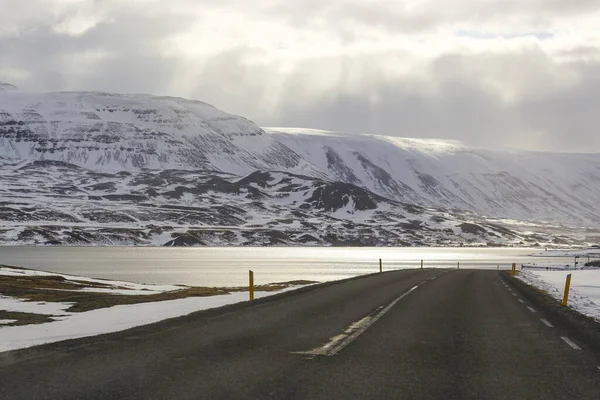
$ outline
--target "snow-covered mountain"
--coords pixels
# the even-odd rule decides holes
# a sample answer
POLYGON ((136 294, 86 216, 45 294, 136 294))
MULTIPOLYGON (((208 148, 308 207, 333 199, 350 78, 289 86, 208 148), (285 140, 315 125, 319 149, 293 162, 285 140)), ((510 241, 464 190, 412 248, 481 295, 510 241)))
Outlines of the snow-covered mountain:
POLYGON ((202 102, 179 98, 144 95, 127 95, 93 92, 29 93, 16 90, 5 90, 0 93, 0 157, 30 160, 53 160, 71 163, 100 171, 111 172, 144 168, 167 169, 213 169, 242 174, 257 170, 266 170, 279 168, 301 170, 313 175, 320 175, 301 158, 247 119, 226 113, 202 102))
POLYGON ((223 112, 205 103, 178 98, 143 95, 127 95, 93 92, 29 93, 20 91, 8 84, 0 84, 0 157, 22 161, 54 160, 76 165, 95 171, 112 174, 122 171, 136 174, 144 169, 216 171, 241 177, 257 171, 278 171, 328 181, 338 181, 358 186, 391 200, 437 208, 466 210, 491 217, 558 222, 570 225, 598 226, 600 214, 600 154, 566 154, 480 149, 450 141, 400 138, 372 135, 360 135, 302 129, 260 128, 246 119, 223 112))
POLYGON ((0 82, 0 91, 15 91, 19 89, 15 86, 11 84, 3 82, 0 82))
POLYGON ((70 245, 110 244, 186 246, 191 245, 376 245, 412 246, 477 245, 548 245, 589 243, 593 236, 600 237, 600 231, 570 232, 543 225, 507 226, 506 222, 482 218, 468 212, 437 209, 402 203, 387 199, 356 185, 281 172, 255 172, 243 177, 216 171, 195 170, 140 170, 132 172, 101 173, 59 161, 29 161, 0 159, 0 244, 37 244, 70 245))
POLYGON ((353 183, 367 188, 379 194, 401 201, 440 207, 463 209, 490 216, 529 220, 553 221, 573 225, 597 226, 600 221, 600 154, 569 154, 507 150, 492 150, 469 147, 458 142, 426 139, 412 139, 372 135, 358 135, 302 129, 271 128, 266 130, 281 143, 292 150, 332 179, 353 183))

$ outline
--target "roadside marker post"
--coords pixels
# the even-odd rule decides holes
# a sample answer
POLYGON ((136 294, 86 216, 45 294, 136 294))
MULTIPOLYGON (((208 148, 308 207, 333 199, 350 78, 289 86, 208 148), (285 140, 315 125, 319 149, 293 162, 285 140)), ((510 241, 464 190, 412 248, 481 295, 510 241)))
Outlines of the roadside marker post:
POLYGON ((380 257, 379 262, 379 271, 381 274, 382 270, 382 260, 380 257))
POLYGON ((516 263, 513 263, 512 266, 512 276, 516 276, 516 263))
POLYGON ((570 287, 571 282, 572 274, 568 274, 566 280, 564 295, 562 304, 563 306, 567 306, 568 304, 568 299, 569 295, 570 287))
POLYGON ((421 269, 423 269, 423 268, 424 263, 422 259, 421 261, 421 269))
POLYGON ((249 294, 251 302, 253 299, 254 301, 254 274, 252 270, 250 270, 249 273, 249 294))
POLYGON ((457 262, 457 269, 460 269, 460 262, 457 262))

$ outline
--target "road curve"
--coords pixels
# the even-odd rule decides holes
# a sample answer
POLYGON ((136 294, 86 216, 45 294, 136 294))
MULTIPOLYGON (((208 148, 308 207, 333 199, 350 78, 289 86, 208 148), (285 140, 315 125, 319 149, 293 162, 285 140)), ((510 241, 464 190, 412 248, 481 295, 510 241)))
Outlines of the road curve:
POLYGON ((27 350, 0 354, 0 399, 338 399, 597 399, 600 391, 600 357, 592 349, 572 338, 564 328, 555 328, 542 309, 524 299, 495 271, 426 269, 397 271, 373 275, 294 293, 272 300, 189 316, 92 339, 71 341, 27 350))

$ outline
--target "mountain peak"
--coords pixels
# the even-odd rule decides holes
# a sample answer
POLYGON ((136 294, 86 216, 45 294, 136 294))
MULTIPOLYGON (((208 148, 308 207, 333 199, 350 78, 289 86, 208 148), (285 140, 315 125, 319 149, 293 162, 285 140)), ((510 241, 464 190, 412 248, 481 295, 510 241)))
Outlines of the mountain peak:
POLYGON ((15 91, 19 90, 19 88, 11 84, 4 82, 0 81, 0 91, 15 91))
POLYGON ((63 92, 49 93, 15 92, 12 85, 2 84, 0 92, 0 157, 24 160, 53 160, 78 165, 98 171, 107 172, 145 168, 156 169, 210 169, 242 174, 258 169, 265 170, 297 167, 301 161, 300 157, 268 135, 259 127, 245 118, 225 112, 203 102, 175 97, 97 92, 63 92))

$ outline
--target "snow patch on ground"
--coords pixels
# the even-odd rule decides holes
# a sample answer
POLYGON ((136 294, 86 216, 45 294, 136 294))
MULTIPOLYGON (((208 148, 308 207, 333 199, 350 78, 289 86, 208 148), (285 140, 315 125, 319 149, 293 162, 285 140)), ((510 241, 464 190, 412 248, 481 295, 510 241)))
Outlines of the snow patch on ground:
MULTIPOLYGON (((248 292, 236 292, 231 294, 207 297, 193 297, 175 300, 116 306, 79 313, 74 313, 60 317, 57 321, 36 325, 0 327, 0 352, 19 349, 54 342, 115 332, 168 319, 187 315, 194 312, 223 306, 248 300, 248 292)), ((297 286, 274 292, 255 292, 255 298, 261 298, 297 288, 297 286)), ((5 298, 0 298, 0 309, 3 309, 5 298)), ((55 310, 63 313, 59 307, 55 310)), ((39 313, 38 308, 34 311, 39 313)))
POLYGON ((523 264, 523 269, 542 270, 549 270, 553 271, 560 270, 564 271, 583 270, 591 270, 600 269, 600 268, 596 267, 585 267, 585 262, 578 262, 576 267, 573 262, 569 263, 568 262, 560 263, 547 263, 545 262, 540 264, 536 263, 527 264, 523 264))
POLYGON ((4 296, 0 296, 0 310, 11 312, 17 312, 38 314, 47 315, 66 315, 71 313, 66 312, 65 310, 72 306, 72 303, 46 302, 36 302, 21 300, 16 298, 4 296))
POLYGON ((576 257, 581 257, 600 258, 600 248, 589 248, 587 249, 565 250, 555 250, 545 251, 537 253, 531 254, 532 257, 569 257, 573 258, 576 257))
POLYGON ((525 270, 519 272, 518 278, 530 285, 545 291, 551 296, 562 302, 564 290, 567 274, 572 274, 571 287, 569 298, 569 306, 581 313, 600 321, 600 270, 553 271, 525 270))

